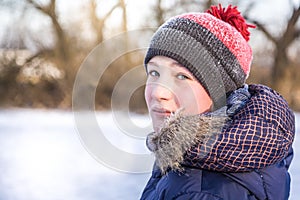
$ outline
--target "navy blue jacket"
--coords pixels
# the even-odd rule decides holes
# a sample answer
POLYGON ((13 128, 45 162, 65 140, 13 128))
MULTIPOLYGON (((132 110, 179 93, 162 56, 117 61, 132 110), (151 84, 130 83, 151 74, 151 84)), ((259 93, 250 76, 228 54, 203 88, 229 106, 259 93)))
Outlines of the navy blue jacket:
POLYGON ((291 149, 289 156, 281 162, 263 169, 240 173, 225 173, 189 168, 184 168, 184 172, 171 171, 164 175, 161 174, 159 169, 155 167, 154 168, 152 175, 146 186, 142 195, 141 200, 236 200, 287 200, 289 196, 290 186, 290 177, 287 170, 294 154, 291 149))

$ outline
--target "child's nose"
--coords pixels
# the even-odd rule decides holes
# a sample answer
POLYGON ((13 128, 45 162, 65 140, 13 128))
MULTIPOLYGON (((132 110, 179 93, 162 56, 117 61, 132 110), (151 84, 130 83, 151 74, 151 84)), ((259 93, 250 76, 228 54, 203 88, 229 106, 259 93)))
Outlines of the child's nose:
POLYGON ((160 101, 165 100, 170 100, 172 98, 173 94, 172 89, 170 88, 171 87, 160 83, 157 83, 152 86, 152 97, 160 101))

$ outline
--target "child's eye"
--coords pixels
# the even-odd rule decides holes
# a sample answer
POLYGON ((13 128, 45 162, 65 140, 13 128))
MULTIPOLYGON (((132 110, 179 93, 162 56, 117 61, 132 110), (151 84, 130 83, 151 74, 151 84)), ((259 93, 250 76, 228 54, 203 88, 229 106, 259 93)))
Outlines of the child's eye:
POLYGON ((181 80, 186 80, 191 78, 189 77, 188 76, 183 74, 179 74, 178 76, 177 74, 177 78, 181 80))
POLYGON ((154 77, 158 77, 159 75, 159 73, 157 71, 153 70, 152 70, 148 72, 149 75, 154 77))

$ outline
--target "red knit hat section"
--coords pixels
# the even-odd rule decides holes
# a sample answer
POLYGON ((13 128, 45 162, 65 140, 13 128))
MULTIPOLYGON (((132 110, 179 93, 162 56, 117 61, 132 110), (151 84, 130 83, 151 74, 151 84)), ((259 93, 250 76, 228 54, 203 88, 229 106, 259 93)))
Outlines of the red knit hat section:
POLYGON ((210 10, 205 13, 194 13, 184 14, 176 17, 185 18, 191 20, 210 30, 219 40, 223 42, 226 47, 233 53, 239 62, 246 76, 248 76, 250 71, 250 67, 252 60, 252 50, 247 42, 249 39, 250 34, 247 28, 254 28, 255 26, 247 24, 246 23, 245 19, 241 16, 239 11, 234 7, 228 6, 226 10, 219 4, 219 8, 213 5, 210 10))
POLYGON ((256 26, 251 24, 247 24, 245 19, 237 9, 237 6, 233 7, 230 4, 226 9, 221 7, 223 6, 220 4, 219 3, 219 7, 215 6, 211 6, 210 10, 205 11, 223 21, 228 23, 237 29, 242 35, 245 39, 247 41, 249 41, 250 33, 248 30, 248 28, 255 28, 256 26))

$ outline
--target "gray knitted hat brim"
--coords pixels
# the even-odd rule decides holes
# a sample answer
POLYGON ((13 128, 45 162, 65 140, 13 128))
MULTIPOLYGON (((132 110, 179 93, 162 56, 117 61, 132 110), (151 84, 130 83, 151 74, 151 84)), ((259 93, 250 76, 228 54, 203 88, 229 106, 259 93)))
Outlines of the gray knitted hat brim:
POLYGON ((226 94, 227 94, 242 86, 246 78, 246 76, 236 58, 226 46, 212 33, 207 29, 199 24, 188 19, 180 18, 175 18, 165 23, 161 28, 159 28, 151 40, 150 45, 145 58, 145 65, 149 62, 152 57, 160 55, 169 57, 176 60, 188 69, 198 80, 206 90, 211 97, 214 103, 214 109, 217 109, 225 105, 226 101, 226 94))

